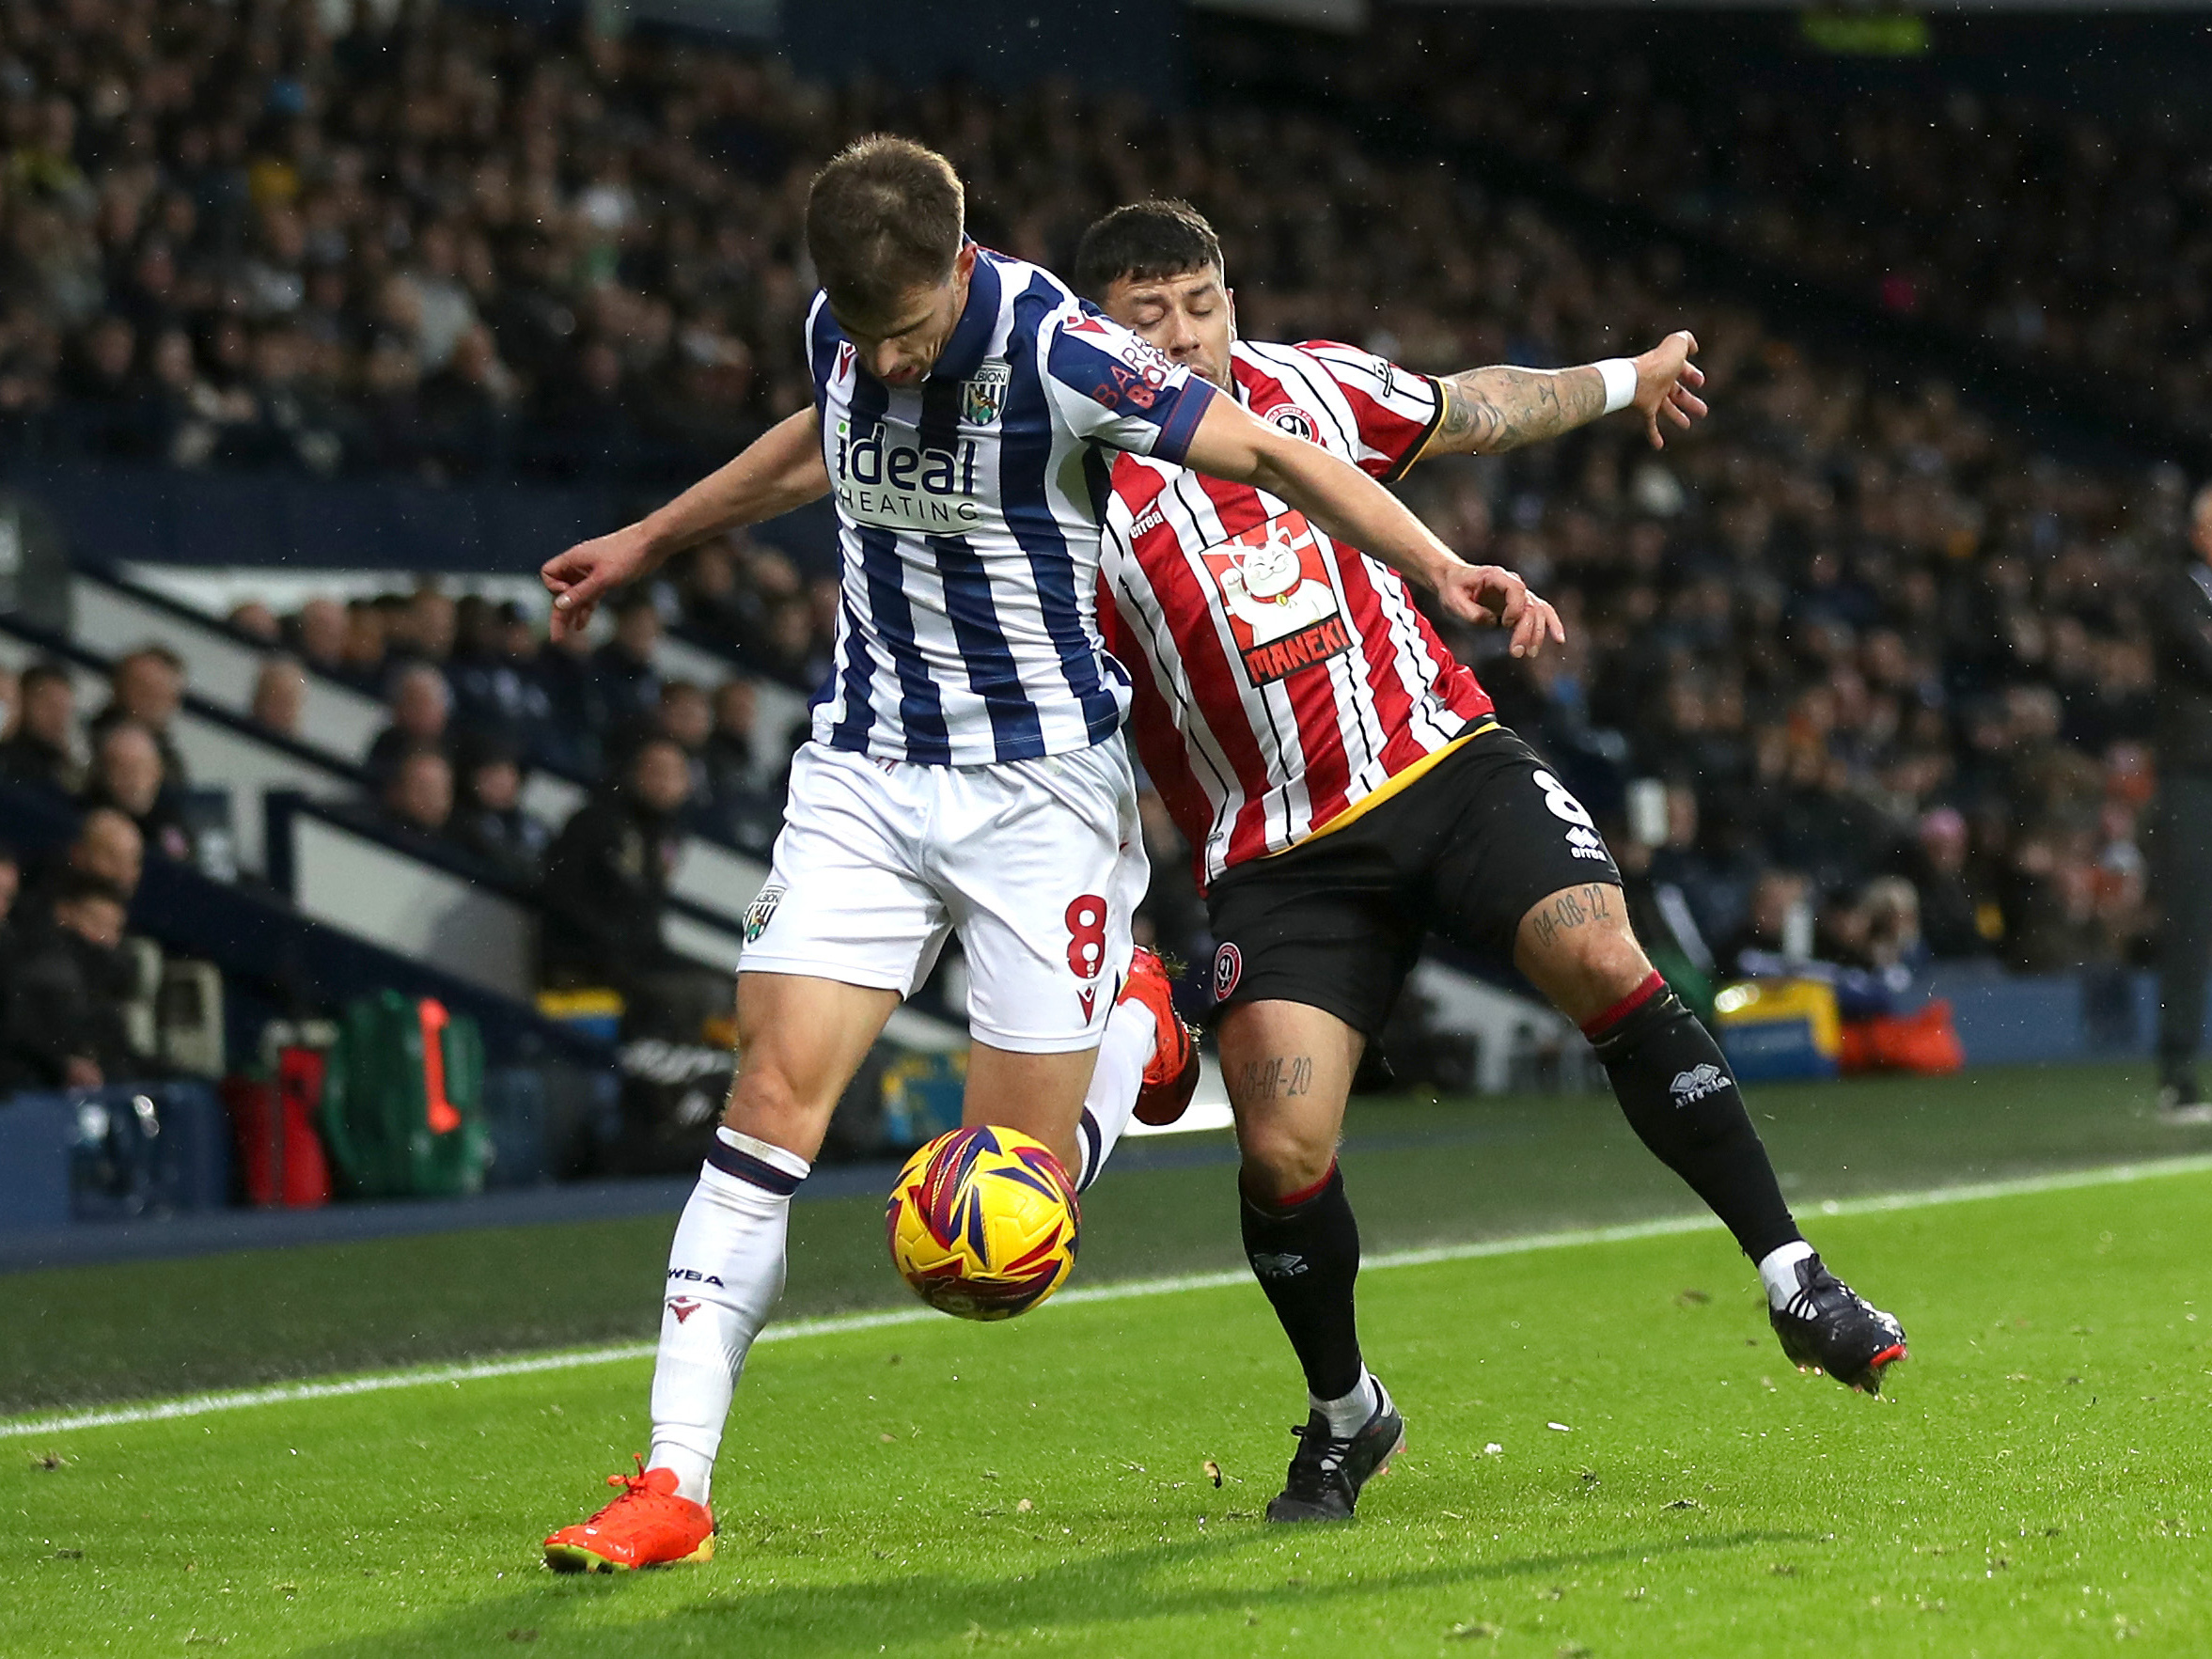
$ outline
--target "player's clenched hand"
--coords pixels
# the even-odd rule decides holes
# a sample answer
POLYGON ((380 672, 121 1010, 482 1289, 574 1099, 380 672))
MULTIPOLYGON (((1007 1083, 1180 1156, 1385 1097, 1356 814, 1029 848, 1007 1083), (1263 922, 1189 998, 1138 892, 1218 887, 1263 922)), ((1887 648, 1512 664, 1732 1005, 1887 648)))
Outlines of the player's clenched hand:
POLYGON ((650 567, 650 547, 641 527, 635 524, 575 545, 545 563, 541 577, 553 597, 552 635, 557 639, 581 634, 588 626, 598 601, 610 589, 629 582, 650 567))
POLYGON ((1510 652, 1516 657, 1539 656, 1547 641, 1564 643, 1564 629, 1553 606, 1530 592, 1522 577, 1499 566, 1455 564, 1444 570, 1436 584, 1439 598, 1447 611, 1467 621, 1503 627, 1511 630, 1510 652))
POLYGON ((1687 359, 1699 349, 1693 335, 1687 329, 1670 335, 1660 345, 1634 359, 1638 379, 1634 406, 1645 418, 1649 440, 1655 448, 1665 447, 1661 418, 1685 430, 1709 412, 1706 403, 1695 394, 1706 379, 1702 370, 1687 359))

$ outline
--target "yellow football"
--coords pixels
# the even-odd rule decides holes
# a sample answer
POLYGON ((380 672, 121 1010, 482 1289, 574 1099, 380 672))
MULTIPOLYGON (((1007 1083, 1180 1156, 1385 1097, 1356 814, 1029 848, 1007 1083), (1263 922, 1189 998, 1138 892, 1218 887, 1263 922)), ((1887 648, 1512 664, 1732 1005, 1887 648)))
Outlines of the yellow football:
POLYGON ((888 1198, 886 1222, 888 1249, 901 1276, 932 1307, 958 1317, 988 1321, 1011 1318, 1041 1303, 1063 1284, 1072 1272, 1079 1242, 1080 1211, 1077 1194, 1061 1161, 1043 1143, 1003 1127, 980 1126, 951 1130, 916 1150, 902 1171, 888 1198))

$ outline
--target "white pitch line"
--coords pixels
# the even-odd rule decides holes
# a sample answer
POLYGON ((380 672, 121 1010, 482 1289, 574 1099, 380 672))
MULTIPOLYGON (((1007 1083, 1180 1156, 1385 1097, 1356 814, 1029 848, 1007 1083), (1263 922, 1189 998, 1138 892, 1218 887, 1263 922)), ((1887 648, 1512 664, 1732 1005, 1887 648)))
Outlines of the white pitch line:
MULTIPOLYGON (((588 1367, 651 1357, 657 1345, 640 1342, 403 1370, 333 1381, 298 1383, 190 1396, 167 1401, 32 1419, 0 1420, 0 1440, 170 1420, 265 1405, 283 1404, 588 1367)), ((1820 1202, 1814 1208, 1823 1217, 1875 1214, 2210 1172, 2212 1154, 2198 1154, 2021 1178, 1820 1202)), ((1362 1273, 1717 1230, 1719 1221, 1707 1213, 1593 1229, 1571 1229, 1381 1254, 1363 1260, 1362 1273)), ((1248 1271, 1232 1270, 1078 1288, 1058 1295, 1049 1306, 1068 1307, 1248 1285, 1248 1271)), ((756 1340, 765 1343, 919 1323, 942 1317, 920 1307, 790 1321, 764 1329, 756 1340)))

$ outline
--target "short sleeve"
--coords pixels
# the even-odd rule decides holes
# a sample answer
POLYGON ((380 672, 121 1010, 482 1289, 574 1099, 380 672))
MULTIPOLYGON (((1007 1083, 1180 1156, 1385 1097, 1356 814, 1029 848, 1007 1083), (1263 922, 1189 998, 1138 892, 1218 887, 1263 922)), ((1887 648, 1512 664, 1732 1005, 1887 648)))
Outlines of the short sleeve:
POLYGON ((1100 315, 1069 311, 1048 320, 1039 330, 1041 377, 1057 414, 1076 436, 1137 455, 1149 456, 1181 465, 1215 389, 1128 330, 1100 315))
POLYGON ((1359 448, 1354 462, 1370 475, 1387 482, 1402 477, 1422 455, 1445 415, 1447 394, 1437 381, 1356 347, 1328 341, 1308 341, 1297 348, 1318 365, 1342 392, 1354 415, 1359 448))

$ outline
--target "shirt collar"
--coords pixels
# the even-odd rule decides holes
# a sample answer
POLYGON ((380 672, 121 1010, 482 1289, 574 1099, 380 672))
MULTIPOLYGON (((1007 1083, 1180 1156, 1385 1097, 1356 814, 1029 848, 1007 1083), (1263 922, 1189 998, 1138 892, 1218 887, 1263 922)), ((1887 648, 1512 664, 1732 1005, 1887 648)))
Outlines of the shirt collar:
POLYGON ((963 314, 929 376, 932 380, 964 381, 971 377, 981 363, 998 320, 1001 297, 1001 281, 992 256, 978 246, 963 314))

